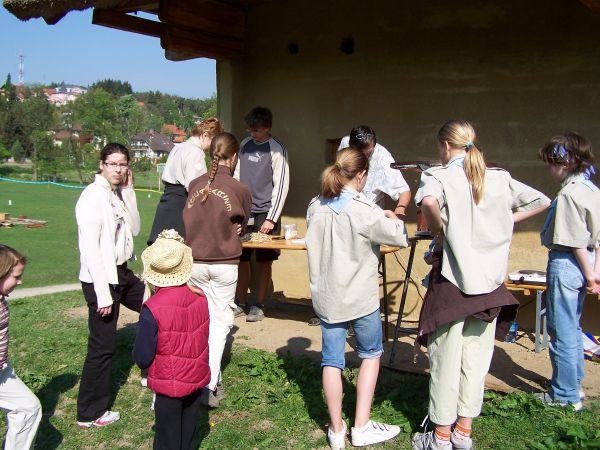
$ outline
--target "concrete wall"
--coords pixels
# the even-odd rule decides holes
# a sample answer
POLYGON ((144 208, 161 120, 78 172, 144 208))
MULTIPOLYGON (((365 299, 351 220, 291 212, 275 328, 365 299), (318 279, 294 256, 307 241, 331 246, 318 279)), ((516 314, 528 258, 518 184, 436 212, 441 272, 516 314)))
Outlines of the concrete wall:
MULTIPOLYGON (((269 106, 274 114, 273 134, 284 142, 289 152, 292 184, 284 212, 291 221, 302 221, 308 200, 318 192, 318 180, 328 156, 327 138, 342 137, 356 124, 367 123, 377 131, 379 141, 399 160, 436 157, 434 137, 439 127, 449 118, 465 118, 474 124, 487 158, 510 170, 513 176, 553 196, 556 188, 548 179, 544 166, 536 160, 536 152, 546 139, 567 129, 574 129, 600 146, 600 17, 575 0, 525 1, 514 0, 479 2, 431 0, 426 2, 415 0, 364 2, 352 0, 311 3, 294 0, 281 0, 253 5, 247 13, 246 55, 238 61, 217 63, 219 111, 227 126, 241 137, 244 133, 243 116, 255 105, 269 106), (345 55, 340 48, 343 38, 354 41, 354 53, 345 55), (297 44, 299 52, 291 55, 288 44, 297 44)), ((539 218, 517 228, 510 264, 511 268, 545 268, 545 253, 537 243, 537 232, 544 218, 539 218)), ((275 268, 274 287, 279 291, 289 277, 275 268)), ((405 174, 415 192, 418 182, 418 174, 405 174)), ((418 312, 418 294, 411 288, 411 298, 418 312)), ((415 270, 424 274, 427 269, 420 263, 415 270)), ((408 216, 414 220, 414 206, 408 216)), ((399 268, 397 278, 403 278, 399 268)))

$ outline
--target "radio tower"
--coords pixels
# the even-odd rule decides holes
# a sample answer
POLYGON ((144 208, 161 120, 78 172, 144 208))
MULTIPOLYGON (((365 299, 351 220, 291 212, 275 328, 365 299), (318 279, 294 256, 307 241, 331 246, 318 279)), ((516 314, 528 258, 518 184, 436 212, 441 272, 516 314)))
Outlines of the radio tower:
POLYGON ((19 85, 23 85, 24 83, 24 57, 26 57, 22 54, 20 54, 19 57, 19 66, 18 83, 19 85))

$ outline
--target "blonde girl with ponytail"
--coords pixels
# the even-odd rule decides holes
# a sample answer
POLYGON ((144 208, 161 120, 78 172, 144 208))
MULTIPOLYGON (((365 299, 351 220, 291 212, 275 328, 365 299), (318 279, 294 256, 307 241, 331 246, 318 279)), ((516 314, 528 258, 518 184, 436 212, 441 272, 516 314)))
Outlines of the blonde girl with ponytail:
POLYGON ((306 238, 313 309, 320 320, 322 335, 322 348, 323 386, 330 419, 328 439, 332 449, 344 448, 347 429, 342 417, 342 382, 341 373, 345 366, 345 344, 348 325, 352 325, 356 334, 358 357, 362 359, 358 381, 355 421, 351 433, 352 445, 363 446, 392 439, 399 433, 400 427, 370 421, 371 403, 378 377, 380 358, 383 352, 378 279, 380 244, 407 247, 407 237, 404 223, 396 217, 393 211, 383 210, 361 193, 367 181, 369 161, 364 152, 354 149, 345 149, 337 153, 336 162, 323 171, 321 182, 321 194, 310 203, 307 215, 308 229, 306 238))
POLYGON ((183 213, 183 217, 186 233, 186 243, 191 247, 194 261, 190 283, 201 288, 207 297, 210 315, 209 338, 209 364, 211 371, 211 378, 202 398, 203 403, 216 408, 225 393, 221 381, 221 362, 226 340, 234 321, 235 293, 238 276, 238 267, 242 249, 239 235, 246 225, 252 204, 252 198, 248 187, 232 177, 240 147, 236 138, 231 133, 220 133, 213 138, 209 148, 212 161, 209 172, 196 179, 190 184, 189 192, 183 213))
POLYGON ((417 433, 412 440, 413 450, 471 449, 473 445, 471 434, 472 420, 480 414, 483 397, 483 385, 493 354, 494 336, 502 340, 516 314, 518 303, 504 285, 507 268, 509 250, 514 224, 543 211, 549 206, 549 199, 543 194, 513 179, 505 170, 487 167, 482 152, 477 144, 477 136, 471 124, 463 120, 451 120, 442 126, 437 135, 437 147, 442 165, 423 172, 419 189, 415 197, 441 250, 433 253, 430 281, 421 312, 417 339, 422 344, 427 345, 431 369, 429 415, 430 420, 435 423, 435 430, 427 433, 417 433))

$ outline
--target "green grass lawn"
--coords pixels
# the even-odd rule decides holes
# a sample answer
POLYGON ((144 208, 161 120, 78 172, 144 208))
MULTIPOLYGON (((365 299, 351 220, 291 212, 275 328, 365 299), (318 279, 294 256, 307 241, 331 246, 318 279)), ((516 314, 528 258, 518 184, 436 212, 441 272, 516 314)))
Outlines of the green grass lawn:
MULTIPOLYGON (((113 425, 102 429, 79 430, 75 425, 78 382, 86 347, 87 332, 86 319, 81 313, 84 301, 80 292, 74 292, 34 298, 11 301, 11 359, 16 371, 41 399, 44 414, 36 442, 37 449, 150 449, 153 437, 153 414, 149 409, 152 393, 139 385, 139 371, 132 363, 130 353, 135 333, 134 327, 127 327, 120 330, 113 370, 114 409, 122 412, 122 419, 113 425)), ((281 356, 243 347, 243 336, 238 336, 230 358, 226 358, 223 376, 227 396, 218 409, 202 412, 200 422, 201 448, 244 449, 297 448, 327 448, 324 427, 328 420, 321 389, 319 363, 304 357, 281 356)), ((484 415, 475 422, 474 435, 478 449, 519 449, 598 448, 600 437, 597 423, 600 406, 597 399, 588 402, 588 410, 576 413, 560 408, 544 407, 529 395, 517 394, 502 396, 491 393, 484 407, 484 415)), ((383 369, 374 400, 373 419, 404 425, 404 431, 397 439, 378 448, 410 449, 410 433, 417 429, 427 409, 427 377, 401 374, 383 369)), ((344 412, 347 419, 352 420, 357 370, 349 367, 344 373, 345 387, 344 412)), ((3 423, 0 427, 0 439, 4 433, 3 423)))
MULTIPOLYGON (((5 227, 0 228, 0 242, 13 247, 27 255, 30 260, 24 279, 25 286, 32 287, 78 282, 79 260, 75 214, 75 205, 82 189, 67 188, 50 185, 32 185, 0 181, 0 212, 7 212, 13 217, 24 215, 28 218, 49 221, 45 228, 27 228, 23 226, 5 227), (8 207, 8 200, 13 204, 8 207)), ((138 191, 137 195, 138 207, 141 217, 142 229, 135 241, 136 252, 138 256, 145 247, 160 194, 154 192, 138 191)), ((129 266, 136 272, 142 272, 140 259, 129 266)))

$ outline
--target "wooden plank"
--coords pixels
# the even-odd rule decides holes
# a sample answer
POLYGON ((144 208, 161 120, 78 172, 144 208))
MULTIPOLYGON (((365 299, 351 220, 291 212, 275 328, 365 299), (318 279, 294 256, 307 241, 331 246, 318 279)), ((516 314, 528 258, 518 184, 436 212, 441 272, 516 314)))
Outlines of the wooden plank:
POLYGON ((213 35, 199 30, 193 31, 169 26, 164 28, 161 37, 161 45, 163 49, 179 53, 200 55, 211 58, 218 59, 233 59, 241 55, 243 49, 243 45, 242 41, 227 37, 213 35))
POLYGON ((131 1, 131 0, 122 6, 113 8, 114 10, 124 12, 133 12, 140 11, 152 13, 156 15, 159 7, 158 1, 141 0, 131 1))
POLYGON ((198 58, 205 57, 205 55, 201 54, 195 54, 176 52, 178 51, 165 50, 165 57, 167 60, 174 61, 184 61, 198 58))
POLYGON ((112 10, 100 9, 95 8, 93 14, 92 23, 120 30, 132 32, 154 37, 161 37, 163 27, 161 23, 146 19, 129 15, 125 13, 112 10))
POLYGON ((600 10, 600 0, 580 0, 580 2, 584 4, 587 7, 593 10, 598 11, 600 10))
POLYGON ((227 36, 239 39, 243 39, 244 35, 245 13, 241 8, 217 1, 213 0, 160 0, 159 3, 158 15, 161 22, 170 24, 178 28, 183 27, 193 29, 198 29, 210 33, 227 36))

